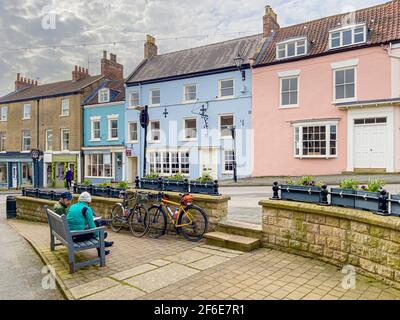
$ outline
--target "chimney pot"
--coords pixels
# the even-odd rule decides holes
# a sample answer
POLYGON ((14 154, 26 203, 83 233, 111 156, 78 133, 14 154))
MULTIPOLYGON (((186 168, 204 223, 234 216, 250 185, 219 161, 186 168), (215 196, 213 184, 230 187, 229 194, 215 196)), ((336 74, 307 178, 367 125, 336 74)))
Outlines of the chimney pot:
POLYGON ((17 81, 20 81, 20 73, 17 73, 17 81))
POLYGON ((149 59, 154 56, 158 54, 158 48, 155 43, 155 39, 153 36, 149 35, 147 35, 147 39, 144 45, 144 57, 145 59, 149 59))
POLYGON ((273 10, 269 4, 265 8, 265 14, 263 18, 263 36, 266 38, 270 37, 272 32, 279 30, 280 26, 277 20, 277 15, 273 10))
POLYGON ((104 50, 103 53, 103 59, 107 59, 107 51, 104 50))

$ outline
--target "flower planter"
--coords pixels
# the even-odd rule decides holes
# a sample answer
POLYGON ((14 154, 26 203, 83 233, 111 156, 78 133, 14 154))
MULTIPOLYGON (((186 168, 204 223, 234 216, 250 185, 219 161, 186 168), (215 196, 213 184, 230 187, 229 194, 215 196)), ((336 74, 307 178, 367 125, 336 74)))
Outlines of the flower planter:
POLYGON ((39 190, 38 194, 38 198, 50 200, 54 200, 54 198, 53 191, 45 191, 39 190))
POLYGON ((162 191, 162 180, 160 179, 141 179, 140 182, 140 188, 142 189, 146 189, 162 191))
POLYGON ((163 190, 166 191, 178 192, 185 193, 189 191, 188 188, 188 182, 186 181, 176 180, 166 179, 164 180, 163 181, 163 190))
POLYGON ((314 203, 321 203, 321 187, 315 186, 307 186, 287 185, 281 185, 281 199, 284 200, 296 201, 314 203))
POLYGON ((355 207, 355 198, 356 190, 351 189, 331 188, 331 205, 340 206, 342 207, 353 208, 355 207))
POLYGON ((93 187, 92 190, 92 195, 94 196, 105 197, 109 198, 111 195, 111 188, 109 187, 93 187))
POLYGON ((391 203, 391 207, 390 214, 394 216, 399 216, 400 218, 400 195, 391 195, 390 200, 389 200, 391 203))
POLYGON ((218 185, 215 181, 213 182, 199 182, 193 181, 189 183, 190 187, 190 193, 194 193, 212 195, 219 195, 218 189, 218 185))
POLYGON ((33 197, 38 198, 39 196, 39 189, 25 189, 23 195, 27 196, 28 197, 33 197))
POLYGON ((76 187, 76 191, 79 195, 80 194, 84 192, 89 192, 91 195, 93 192, 93 190, 91 189, 95 188, 91 185, 77 185, 76 187))
POLYGON ((110 193, 110 197, 114 198, 118 198, 120 197, 120 193, 121 191, 125 191, 125 189, 123 188, 111 188, 110 193))
POLYGON ((379 211, 379 192, 370 192, 359 190, 357 190, 355 194, 356 195, 355 200, 355 208, 365 210, 377 212, 379 211))

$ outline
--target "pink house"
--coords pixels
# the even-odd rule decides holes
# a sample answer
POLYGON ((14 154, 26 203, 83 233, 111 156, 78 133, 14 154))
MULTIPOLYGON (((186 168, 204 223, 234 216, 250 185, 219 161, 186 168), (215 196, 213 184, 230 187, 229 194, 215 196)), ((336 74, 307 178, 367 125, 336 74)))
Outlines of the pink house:
POLYGON ((267 5, 264 19, 264 45, 253 67, 254 176, 262 176, 338 174, 351 171, 400 172, 400 0, 346 14, 337 15, 280 29, 275 12, 267 5))

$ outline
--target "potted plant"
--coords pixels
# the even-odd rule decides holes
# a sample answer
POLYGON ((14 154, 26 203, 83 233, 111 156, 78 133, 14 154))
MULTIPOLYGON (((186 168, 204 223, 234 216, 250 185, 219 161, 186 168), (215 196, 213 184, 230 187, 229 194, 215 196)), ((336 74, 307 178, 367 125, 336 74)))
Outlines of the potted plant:
POLYGON ((162 189, 162 179, 161 179, 159 174, 157 173, 152 172, 144 177, 144 178, 140 180, 140 187, 143 189, 148 189, 157 190, 161 191, 162 189))
POLYGON ((331 205, 341 206, 343 207, 354 208, 355 206, 355 198, 356 190, 360 188, 358 183, 352 179, 345 179, 341 181, 339 188, 331 188, 331 205))
POLYGON ((119 181, 119 182, 115 184, 115 186, 111 188, 111 197, 115 198, 119 198, 120 197, 120 193, 121 191, 125 191, 129 186, 128 182, 124 181, 119 181))
POLYGON ((299 179, 295 181, 291 179, 287 180, 285 184, 281 185, 281 199, 286 200, 306 202, 317 203, 321 203, 321 190, 322 182, 316 182, 313 177, 309 176, 304 176, 299 178, 299 179))
POLYGON ((210 173, 204 173, 202 176, 195 180, 190 181, 189 185, 190 187, 190 192, 192 193, 196 193, 212 195, 218 195, 218 181, 213 179, 213 178, 210 173))
POLYGON ((188 192, 188 182, 184 175, 180 173, 176 173, 175 175, 163 179, 163 190, 167 191, 182 192, 188 192))
POLYGON ((111 195, 111 183, 106 181, 96 185, 92 190, 92 195, 96 196, 105 197, 110 197, 111 195))
POLYGON ((380 191, 383 187, 385 183, 382 179, 370 179, 366 186, 361 186, 361 190, 356 190, 355 205, 355 209, 360 209, 378 212, 379 210, 379 201, 380 191))

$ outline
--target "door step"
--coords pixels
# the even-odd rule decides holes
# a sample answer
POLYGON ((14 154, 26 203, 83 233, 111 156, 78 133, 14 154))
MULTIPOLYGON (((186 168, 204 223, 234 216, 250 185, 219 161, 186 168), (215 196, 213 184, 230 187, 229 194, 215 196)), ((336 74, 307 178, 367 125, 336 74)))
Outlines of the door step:
POLYGON ((217 227, 217 231, 235 235, 258 239, 262 239, 262 229, 261 225, 247 223, 234 221, 223 221, 225 222, 220 222, 217 227))
POLYGON ((254 238, 233 234, 222 232, 217 231, 215 232, 210 232, 205 235, 206 243, 207 244, 221 247, 240 251, 247 252, 251 251, 260 247, 261 243, 261 239, 254 238))

